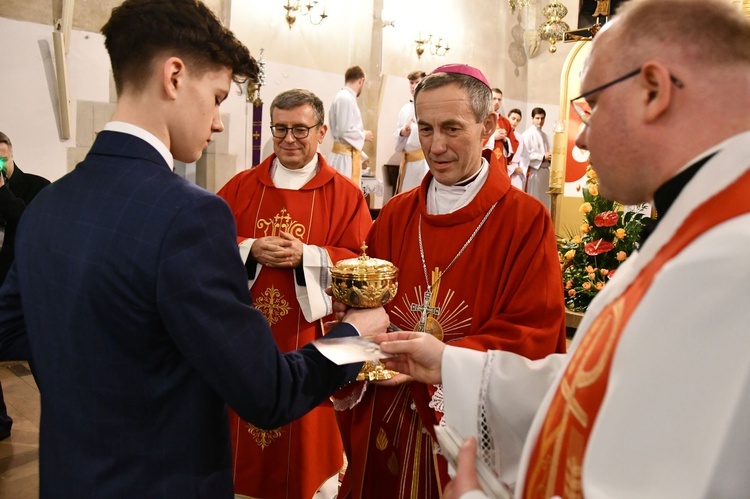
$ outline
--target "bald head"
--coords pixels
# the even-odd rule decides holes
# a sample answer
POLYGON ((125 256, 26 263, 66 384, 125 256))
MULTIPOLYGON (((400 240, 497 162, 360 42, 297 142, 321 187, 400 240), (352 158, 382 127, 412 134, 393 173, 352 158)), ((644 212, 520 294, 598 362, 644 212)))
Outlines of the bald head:
POLYGON ((750 64, 750 20, 741 14, 737 8, 725 0, 648 0, 627 2, 616 14, 617 22, 608 27, 615 29, 623 46, 628 48, 620 59, 624 63, 637 63, 639 58, 656 57, 667 47, 671 54, 690 59, 700 64, 723 65, 750 64))
POLYGON ((590 125, 582 129, 577 141, 579 147, 590 151, 590 162, 600 176, 602 196, 629 204, 650 201, 656 190, 699 154, 729 138, 750 128, 750 113, 730 111, 750 108, 750 21, 726 0, 640 0, 627 3, 595 38, 582 74, 581 90, 591 108, 590 125), (707 115, 722 116, 708 127, 697 117, 707 115))

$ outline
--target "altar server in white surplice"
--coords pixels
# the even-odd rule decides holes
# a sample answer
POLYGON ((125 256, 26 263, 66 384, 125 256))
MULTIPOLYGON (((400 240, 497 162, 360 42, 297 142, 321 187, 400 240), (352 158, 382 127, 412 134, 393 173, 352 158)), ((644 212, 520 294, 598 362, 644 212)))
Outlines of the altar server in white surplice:
MULTIPOLYGON (((420 144, 417 124, 415 113, 414 103, 411 99, 400 110, 395 134, 396 142, 395 150, 401 154, 398 179, 395 194, 404 192, 420 185, 429 168, 420 144)), ((423 70, 417 70, 410 73, 407 77, 409 83, 411 96, 416 87, 426 75, 423 70)))
MULTIPOLYGON (((659 215, 656 225, 590 305, 567 354, 554 354, 535 362, 508 352, 477 352, 445 345, 428 335, 395 332, 390 338, 413 338, 408 341, 382 344, 385 352, 410 352, 410 360, 385 361, 388 366, 428 384, 443 382, 446 422, 465 436, 475 436, 483 443, 480 454, 499 474, 502 481, 515 485, 515 497, 678 497, 682 498, 747 497, 750 493, 750 355, 750 309, 747 305, 750 289, 750 113, 726 113, 726 109, 750 110, 750 20, 724 0, 644 0, 626 4, 596 36, 582 74, 581 97, 573 101, 584 125, 576 144, 590 153, 602 196, 630 205, 653 200, 659 215), (707 113, 727 117, 708 129, 694 116, 707 113)), ((443 498, 482 497, 472 463, 477 444, 471 438, 462 450, 458 475, 443 498)))
POLYGON ((365 141, 373 141, 373 133, 369 130, 365 130, 356 99, 360 96, 365 82, 365 74, 361 67, 354 66, 347 69, 345 73, 345 85, 336 95, 329 111, 329 119, 330 131, 334 141, 332 152, 328 154, 326 158, 329 164, 341 173, 351 179, 356 185, 360 186, 361 174, 362 151, 365 141))
POLYGON ((526 181, 529 167, 529 153, 525 145, 522 135, 517 130, 518 125, 522 119, 522 115, 519 109, 514 108, 508 114, 508 120, 510 121, 516 141, 517 147, 510 158, 507 167, 507 172, 511 180, 511 184, 515 187, 521 190, 525 190, 526 181))
POLYGON ((551 159, 551 140, 542 129, 546 118, 546 113, 544 109, 537 107, 532 110, 532 124, 523 134, 524 143, 529 155, 529 167, 526 186, 526 192, 539 200, 550 210, 551 206, 551 197, 549 193, 549 171, 551 159))

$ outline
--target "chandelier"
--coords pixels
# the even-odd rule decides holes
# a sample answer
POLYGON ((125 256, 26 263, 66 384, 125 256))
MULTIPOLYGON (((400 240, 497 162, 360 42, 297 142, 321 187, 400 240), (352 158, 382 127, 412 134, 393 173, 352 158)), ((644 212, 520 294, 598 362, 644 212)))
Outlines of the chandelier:
POLYGON ((570 29, 567 23, 562 20, 568 12, 567 8, 557 0, 553 0, 550 4, 543 8, 543 13, 547 20, 539 26, 538 31, 539 36, 542 40, 546 40, 550 43, 549 52, 553 53, 557 51, 556 42, 563 40, 566 32, 570 29))
POLYGON ((441 56, 445 56, 450 49, 448 41, 444 42, 442 37, 437 37, 437 41, 433 41, 433 35, 429 34, 423 38, 420 33, 416 41, 416 52, 419 59, 427 49, 431 55, 441 56))
POLYGON ((516 7, 517 8, 521 8, 525 7, 529 4, 530 0, 509 0, 509 7, 510 5, 511 12, 515 12, 516 7))
POLYGON ((287 0, 286 5, 283 6, 286 11, 285 19, 290 29, 296 21, 298 16, 307 16, 311 24, 318 25, 322 23, 327 18, 325 2, 321 5, 320 0, 306 0, 306 3, 302 3, 302 0, 287 0))

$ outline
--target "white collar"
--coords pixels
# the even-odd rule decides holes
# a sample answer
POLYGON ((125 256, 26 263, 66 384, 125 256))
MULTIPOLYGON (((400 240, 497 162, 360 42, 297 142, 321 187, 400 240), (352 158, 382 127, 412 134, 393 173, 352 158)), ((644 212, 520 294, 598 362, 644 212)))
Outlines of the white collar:
POLYGON ((474 198, 485 183, 489 172, 489 165, 486 159, 482 158, 482 164, 480 168, 474 175, 472 181, 465 185, 445 185, 432 178, 427 191, 427 213, 431 215, 435 215, 452 213, 468 205, 474 198))
POLYGON ((279 188, 294 190, 298 190, 313 178, 317 174, 318 156, 316 153, 312 160, 306 165, 298 169, 290 169, 284 166, 277 157, 274 158, 271 175, 275 186, 279 188))
POLYGON ((140 138, 156 149, 163 158, 171 170, 174 171, 174 157, 164 143, 153 134, 142 128, 130 123, 119 121, 111 121, 104 126, 103 130, 124 133, 140 138))

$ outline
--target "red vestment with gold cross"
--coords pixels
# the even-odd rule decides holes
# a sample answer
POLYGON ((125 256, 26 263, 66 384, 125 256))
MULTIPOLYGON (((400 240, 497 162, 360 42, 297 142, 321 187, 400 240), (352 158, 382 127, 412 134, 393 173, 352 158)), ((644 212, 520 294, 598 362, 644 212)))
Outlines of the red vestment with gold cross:
MULTIPOLYGON (((281 230, 293 234, 304 243, 325 249, 333 264, 342 259, 356 257, 372 223, 368 208, 359 188, 327 164, 318 153, 318 173, 299 190, 277 188, 273 183, 271 170, 275 154, 269 157, 258 166, 236 175, 217 193, 229 203, 236 222, 239 241, 279 234, 281 230)), ((230 408, 230 426, 232 437, 235 493, 264 498, 311 498, 325 480, 338 473, 343 464, 343 448, 332 404, 327 400, 305 416, 283 427, 274 429, 260 429, 242 420, 230 408)), ((321 319, 307 323, 300 308, 295 291, 295 270, 262 267, 251 289, 254 304, 264 315, 270 324, 279 350, 286 352, 298 349, 307 343, 322 336, 321 319)), ((333 320, 330 316, 322 320, 333 320)))
MULTIPOLYGON (((428 318, 427 329, 447 343, 477 350, 498 349, 512 351, 534 359, 565 350, 565 327, 562 282, 552 222, 546 210, 539 202, 515 189, 510 189, 509 177, 493 158, 486 181, 470 204, 448 215, 429 215, 426 211, 426 192, 432 177, 429 173, 419 188, 392 199, 381 211, 368 237, 368 255, 394 262, 399 269, 399 293, 387 306, 391 321, 402 330, 414 330, 421 313, 412 309, 412 305, 422 305, 426 285, 418 239, 418 228, 421 216, 423 245, 428 275, 436 268, 444 271, 494 204, 494 209, 463 253, 440 279, 434 302, 441 312, 428 318)), ((349 463, 339 498, 439 498, 448 480, 445 460, 434 452, 434 426, 442 418, 440 392, 433 386, 414 382, 396 387, 368 385, 362 399, 352 408, 338 412, 349 463)))

